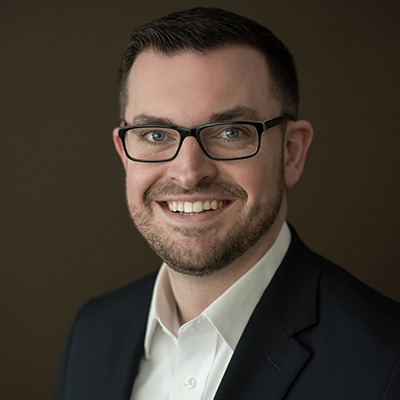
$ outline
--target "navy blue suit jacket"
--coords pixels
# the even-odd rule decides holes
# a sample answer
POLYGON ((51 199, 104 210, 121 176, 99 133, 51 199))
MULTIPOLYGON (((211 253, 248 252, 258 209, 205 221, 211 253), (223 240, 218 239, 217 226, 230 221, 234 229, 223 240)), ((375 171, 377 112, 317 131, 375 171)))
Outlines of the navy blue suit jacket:
MULTIPOLYGON (((400 400, 400 304, 386 298, 360 282, 342 269, 310 251, 293 231, 291 245, 285 258, 254 311, 238 344, 215 397, 216 400, 313 400, 356 400, 400 400)), ((79 313, 71 330, 61 363, 57 393, 57 400, 129 400, 142 355, 145 330, 155 276, 154 274, 124 288, 91 301, 79 313)))

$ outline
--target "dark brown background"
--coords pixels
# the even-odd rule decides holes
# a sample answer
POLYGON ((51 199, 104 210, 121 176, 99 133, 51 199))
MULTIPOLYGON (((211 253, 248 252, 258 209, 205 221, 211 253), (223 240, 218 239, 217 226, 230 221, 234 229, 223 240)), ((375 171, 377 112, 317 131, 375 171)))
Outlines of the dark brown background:
POLYGON ((217 5, 241 13, 267 25, 286 42, 297 60, 302 90, 301 117, 313 122, 316 134, 302 181, 290 194, 290 219, 310 247, 345 267, 359 278, 390 297, 400 300, 398 251, 399 199, 399 98, 400 78, 398 1, 247 0, 236 4, 230 0, 210 1, 173 0, 156 2, 114 1, 28 1, 1 0, 0 4, 1 162, 2 201, 1 229, 1 350, 0 399, 53 399, 58 359, 71 322, 80 305, 92 297, 121 286, 158 267, 159 262, 133 228, 124 204, 123 171, 112 145, 111 131, 118 123, 116 71, 129 31, 138 24, 171 11, 198 5, 217 5))

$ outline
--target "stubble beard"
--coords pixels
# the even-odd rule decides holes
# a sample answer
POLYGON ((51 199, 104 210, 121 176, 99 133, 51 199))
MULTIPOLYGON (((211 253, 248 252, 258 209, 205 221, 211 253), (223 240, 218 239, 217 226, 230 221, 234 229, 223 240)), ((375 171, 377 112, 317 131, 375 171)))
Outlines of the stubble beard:
MULTIPOLYGON (((177 272, 182 274, 200 277, 208 276, 226 267, 236 260, 259 241, 270 229, 274 223, 280 211, 284 194, 283 171, 283 164, 275 187, 276 194, 266 202, 258 204, 246 212, 246 205, 247 193, 239 186, 231 183, 219 182, 210 186, 199 187, 190 192, 194 193, 226 194, 226 198, 231 198, 232 192, 243 202, 237 217, 229 231, 222 237, 217 224, 211 227, 183 227, 173 226, 163 227, 155 221, 150 204, 150 195, 145 207, 140 210, 132 204, 128 204, 131 216, 138 230, 161 259, 171 268, 177 272)), ((154 190, 150 189, 150 193, 184 193, 188 194, 189 192, 177 186, 170 186, 154 190)))

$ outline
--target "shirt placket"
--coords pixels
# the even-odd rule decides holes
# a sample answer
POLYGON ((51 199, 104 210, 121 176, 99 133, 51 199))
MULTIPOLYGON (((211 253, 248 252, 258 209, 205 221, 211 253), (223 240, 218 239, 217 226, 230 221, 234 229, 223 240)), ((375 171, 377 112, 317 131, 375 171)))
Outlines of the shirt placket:
POLYGON ((174 376, 174 380, 170 400, 201 400, 204 390, 209 372, 212 366, 215 357, 218 335, 214 328, 203 315, 183 326, 179 331, 177 355, 174 376))

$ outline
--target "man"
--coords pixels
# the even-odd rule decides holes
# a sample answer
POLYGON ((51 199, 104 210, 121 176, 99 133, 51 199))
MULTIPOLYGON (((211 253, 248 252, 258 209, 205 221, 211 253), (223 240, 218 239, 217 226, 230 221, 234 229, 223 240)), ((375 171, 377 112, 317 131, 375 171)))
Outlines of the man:
POLYGON ((286 189, 296 184, 300 177, 312 136, 311 124, 297 119, 298 87, 295 67, 287 48, 265 28, 250 20, 222 10, 199 8, 170 15, 143 26, 134 31, 124 54, 120 71, 121 127, 114 130, 114 143, 125 169, 128 207, 136 227, 165 262, 158 273, 91 302, 81 310, 73 326, 61 365, 57 398, 74 400, 107 399, 342 399, 400 399, 400 314, 398 304, 376 293, 339 268, 307 249, 286 222, 287 206, 286 189))

